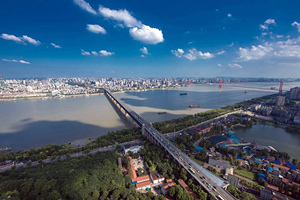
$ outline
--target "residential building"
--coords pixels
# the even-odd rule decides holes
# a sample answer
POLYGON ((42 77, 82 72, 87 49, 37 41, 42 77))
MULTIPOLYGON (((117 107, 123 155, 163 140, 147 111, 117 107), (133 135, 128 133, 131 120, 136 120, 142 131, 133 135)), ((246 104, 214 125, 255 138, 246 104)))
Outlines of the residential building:
POLYGON ((234 176, 230 174, 228 174, 227 179, 230 184, 236 187, 240 186, 239 185, 239 181, 240 179, 239 178, 234 176))
POLYGON ((196 200, 199 200, 196 195, 189 187, 182 179, 179 179, 178 182, 181 187, 189 192, 190 195, 194 197, 193 198, 196 200))
POLYGON ((138 153, 143 147, 143 145, 133 145, 135 146, 129 145, 124 145, 123 148, 124 154, 126 154, 130 151, 133 153, 138 153))
POLYGON ((218 160, 212 159, 214 158, 209 157, 209 161, 208 164, 212 165, 219 168, 225 168, 223 169, 230 168, 231 168, 231 165, 228 163, 224 161, 218 160))
POLYGON ((155 170, 155 171, 150 172, 150 177, 153 183, 156 184, 160 182, 162 182, 166 179, 164 177, 155 170))
POLYGON ((170 181, 172 182, 168 182, 166 183, 161 186, 161 190, 163 194, 164 195, 165 195, 169 192, 170 188, 176 185, 174 181, 170 181))
POLYGON ((291 88, 290 91, 290 99, 300 99, 300 87, 293 87, 295 88, 291 88))
POLYGON ((151 183, 148 179, 148 181, 141 182, 136 184, 136 189, 139 190, 146 190, 146 189, 151 187, 151 183))
POLYGON ((275 196, 274 195, 271 189, 265 188, 263 187, 260 192, 260 199, 265 200, 273 200, 271 199, 275 196))
POLYGON ((278 106, 284 106, 285 101, 285 97, 283 96, 277 96, 276 99, 275 103, 277 107, 278 106))

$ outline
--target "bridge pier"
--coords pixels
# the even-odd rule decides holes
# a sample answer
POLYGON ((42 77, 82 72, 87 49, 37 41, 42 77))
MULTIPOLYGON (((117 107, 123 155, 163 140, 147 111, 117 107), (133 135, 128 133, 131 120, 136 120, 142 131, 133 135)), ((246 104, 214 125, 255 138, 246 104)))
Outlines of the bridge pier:
POLYGON ((135 128, 137 124, 136 123, 134 119, 133 121, 133 125, 135 128))

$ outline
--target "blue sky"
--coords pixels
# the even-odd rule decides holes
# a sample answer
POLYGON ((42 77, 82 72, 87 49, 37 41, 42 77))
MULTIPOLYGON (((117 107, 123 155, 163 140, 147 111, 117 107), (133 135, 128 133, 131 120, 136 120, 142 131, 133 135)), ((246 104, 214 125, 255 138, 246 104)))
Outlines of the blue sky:
POLYGON ((180 1, 100 0, 3 0, 0 7, 0 74, 7 78, 33 77, 184 77, 210 77, 221 76, 244 77, 300 77, 300 1, 258 0, 248 0, 226 1, 220 0, 204 1, 200 0, 180 1))

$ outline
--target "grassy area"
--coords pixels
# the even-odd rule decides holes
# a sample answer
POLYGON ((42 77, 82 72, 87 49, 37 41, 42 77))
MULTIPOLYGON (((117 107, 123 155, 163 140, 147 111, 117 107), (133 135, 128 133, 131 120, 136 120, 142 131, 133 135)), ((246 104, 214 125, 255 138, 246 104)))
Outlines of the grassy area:
POLYGON ((243 170, 239 170, 238 169, 234 170, 235 173, 239 175, 249 179, 255 181, 255 173, 249 171, 243 170))
POLYGON ((200 165, 203 166, 204 164, 204 162, 199 160, 195 158, 193 157, 195 156, 190 156, 191 159, 196 162, 200 165))

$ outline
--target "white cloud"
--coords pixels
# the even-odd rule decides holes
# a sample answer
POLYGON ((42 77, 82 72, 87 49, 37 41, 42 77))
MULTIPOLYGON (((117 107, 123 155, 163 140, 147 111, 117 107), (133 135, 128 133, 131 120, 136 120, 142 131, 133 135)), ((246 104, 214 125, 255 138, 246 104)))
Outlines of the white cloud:
MULTIPOLYGON (((260 24, 260 28, 264 31, 267 31, 268 30, 270 25, 276 25, 276 23, 274 19, 268 19, 263 23, 265 24, 260 24)), ((264 32, 263 35, 267 35, 269 33, 264 32)))
POLYGON ((227 14, 228 18, 231 18, 232 16, 233 15, 229 13, 227 14))
POLYGON ((200 51, 196 50, 198 49, 193 48, 191 49, 189 49, 186 53, 183 49, 171 50, 172 54, 176 55, 175 56, 180 58, 183 57, 187 59, 192 61, 198 59, 209 59, 213 58, 217 55, 220 55, 225 53, 225 51, 223 50, 214 54, 209 52, 202 53, 204 52, 200 51))
POLYGON ((31 63, 23 60, 19 60, 20 63, 25 64, 29 64, 31 63))
POLYGON ((227 65, 231 68, 241 68, 239 69, 244 68, 240 65, 235 63, 233 64, 229 64, 227 65))
POLYGON ((80 8, 92 14, 97 15, 97 13, 90 5, 90 4, 83 0, 74 0, 74 4, 75 3, 80 6, 80 8))
POLYGON ((235 60, 240 61, 246 61, 257 60, 265 58, 271 58, 269 59, 280 58, 300 58, 300 36, 299 38, 283 40, 274 42, 266 42, 263 44, 255 46, 253 46, 250 48, 241 48, 240 46, 238 54, 240 56, 235 60))
POLYGON ((91 55, 91 53, 83 50, 82 48, 81 50, 81 55, 91 55))
POLYGON ((208 52, 203 53, 202 51, 198 51, 194 48, 193 48, 188 51, 190 52, 183 56, 190 60, 199 59, 197 58, 204 59, 209 59, 214 57, 214 55, 208 52))
POLYGON ((141 55, 141 57, 145 58, 146 56, 145 55, 141 55))
POLYGON ((98 53, 96 51, 92 51, 91 53, 96 56, 98 56, 98 53))
POLYGON ((132 16, 126 9, 122 10, 114 10, 101 6, 99 8, 99 13, 103 16, 107 18, 111 19, 124 23, 126 27, 142 27, 142 23, 132 16))
POLYGON ((145 47, 141 48, 140 51, 144 54, 148 55, 149 53, 147 48, 145 47))
POLYGON ((268 24, 272 24, 276 25, 276 24, 275 20, 270 18, 271 19, 268 19, 263 23, 268 24))
POLYGON ((21 43, 23 41, 18 37, 14 36, 16 35, 11 35, 3 33, 2 34, 0 37, 1 38, 6 40, 10 40, 21 43))
POLYGON ((177 57, 181 58, 184 53, 184 50, 182 49, 178 49, 176 50, 171 50, 172 54, 173 54, 177 57))
POLYGON ((227 46, 232 47, 234 46, 234 42, 233 42, 229 45, 227 46))
POLYGON ((268 30, 268 26, 266 25, 261 24, 260 27, 262 30, 268 30))
POLYGON ((98 52, 103 56, 109 56, 114 55, 114 52, 109 52, 105 50, 102 50, 98 52))
POLYGON ((300 23, 299 23, 295 21, 290 25, 297 27, 299 34, 300 32, 300 23))
POLYGON ((220 64, 216 64, 220 67, 222 67, 222 65, 220 64))
POLYGON ((55 48, 62 48, 62 47, 53 43, 50 44, 55 48))
POLYGON ((87 28, 86 26, 87 30, 89 30, 91 32, 99 34, 98 33, 106 34, 106 30, 102 27, 96 24, 92 25, 93 24, 87 24, 87 28))
POLYGON ((18 43, 24 44, 28 44, 26 42, 30 43, 37 46, 41 44, 40 41, 34 39, 26 35, 21 36, 23 37, 18 37, 14 35, 11 35, 3 33, 2 34, 0 37, 1 38, 6 40, 10 40, 14 41, 18 43))
POLYGON ((22 60, 17 60, 13 59, 13 60, 6 59, 2 59, 2 61, 9 62, 13 62, 25 64, 30 64, 32 63, 22 60))
MULTIPOLYGON (((153 28, 149 26, 144 24, 131 15, 131 13, 125 9, 118 10, 114 10, 101 6, 99 8, 99 13, 106 18, 111 19, 123 24, 127 27, 130 28, 129 31, 130 34, 133 39, 140 41, 143 43, 150 44, 156 44, 164 41, 162 31, 156 28, 153 28)), ((120 26, 120 24, 117 25, 120 26)))
POLYGON ((23 41, 27 41, 27 42, 37 46, 40 45, 40 41, 34 39, 26 35, 23 35, 22 39, 23 41))
POLYGON ((274 51, 274 55, 278 57, 287 57, 292 58, 290 57, 300 58, 300 38, 296 39, 289 39, 285 41, 280 41, 273 44, 268 44, 273 46, 277 49, 274 51))
POLYGON ((109 56, 114 55, 114 52, 109 52, 105 50, 102 50, 98 52, 96 51, 90 51, 92 52, 85 51, 82 49, 81 48, 81 53, 82 55, 86 55, 90 56, 88 55, 101 56, 109 56))
POLYGON ((225 53, 225 50, 223 50, 221 51, 216 53, 216 55, 221 55, 225 53))
POLYGON ((239 55, 238 60, 243 61, 257 60, 262 58, 267 55, 267 53, 273 50, 273 48, 271 47, 259 45, 257 46, 253 46, 250 48, 244 48, 240 47, 239 50, 239 55))
POLYGON ((149 26, 145 25, 144 24, 141 28, 135 27, 129 29, 130 34, 133 38, 134 39, 142 42, 148 44, 156 44, 164 41, 163 35, 161 30, 157 29, 158 28, 153 28, 149 26))

